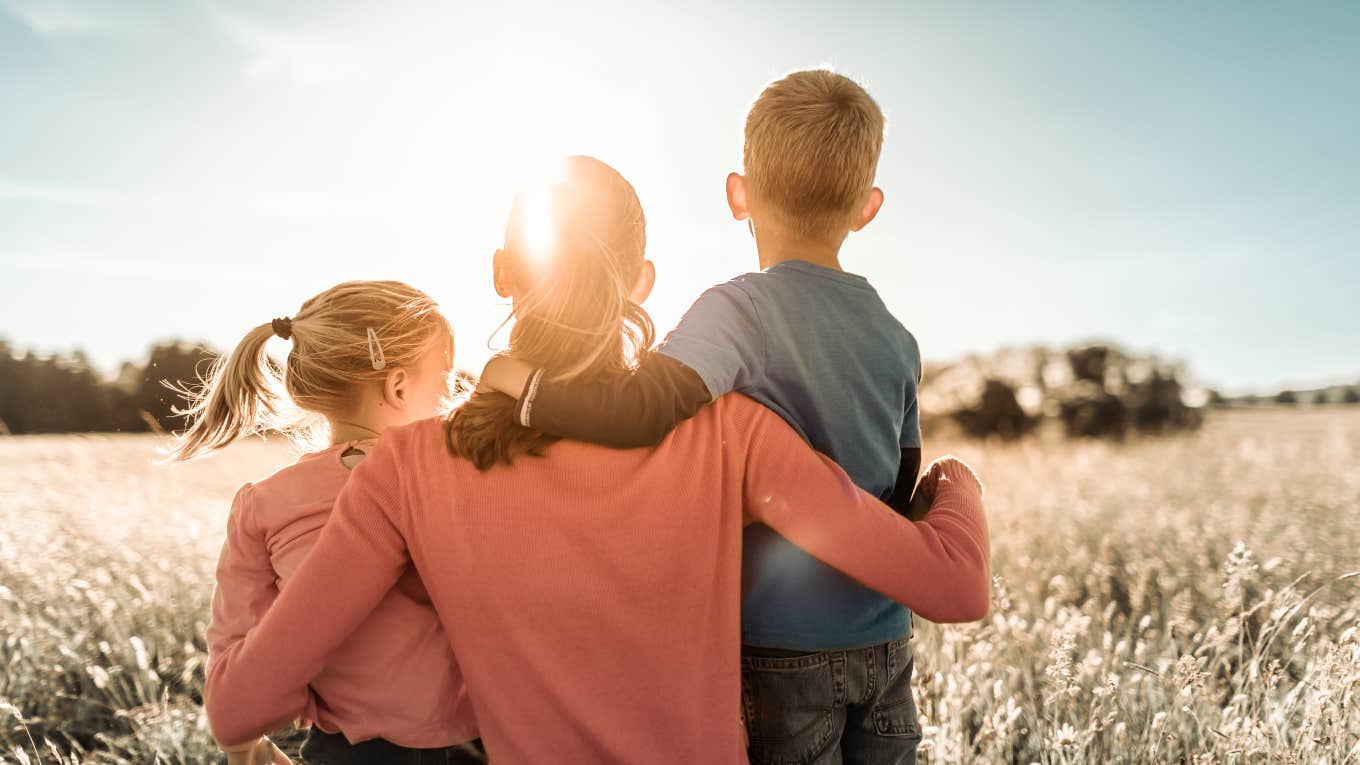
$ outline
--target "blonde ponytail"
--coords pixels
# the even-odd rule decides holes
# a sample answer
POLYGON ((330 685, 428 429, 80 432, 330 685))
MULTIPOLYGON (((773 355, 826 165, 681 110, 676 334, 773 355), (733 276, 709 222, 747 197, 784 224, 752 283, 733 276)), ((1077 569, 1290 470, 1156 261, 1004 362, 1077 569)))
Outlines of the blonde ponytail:
POLYGON ((321 446, 329 436, 327 418, 341 415, 354 401, 359 386, 381 384, 391 370, 410 366, 441 337, 452 341, 452 329, 432 298, 408 285, 394 281, 355 281, 342 283, 306 301, 293 319, 278 319, 250 330, 230 355, 217 360, 195 390, 179 390, 189 400, 189 407, 175 412, 185 417, 188 424, 167 453, 168 459, 181 461, 204 455, 249 435, 280 431, 303 449, 321 446), (267 355, 268 340, 275 335, 293 343, 282 369, 267 355))
POLYGON ((186 409, 177 409, 174 413, 186 417, 189 427, 178 436, 169 456, 172 460, 185 461, 221 448, 241 438, 271 429, 279 424, 283 385, 280 373, 266 353, 268 340, 276 334, 271 324, 262 324, 249 331, 229 356, 218 357, 196 391, 179 390, 191 403, 186 409))

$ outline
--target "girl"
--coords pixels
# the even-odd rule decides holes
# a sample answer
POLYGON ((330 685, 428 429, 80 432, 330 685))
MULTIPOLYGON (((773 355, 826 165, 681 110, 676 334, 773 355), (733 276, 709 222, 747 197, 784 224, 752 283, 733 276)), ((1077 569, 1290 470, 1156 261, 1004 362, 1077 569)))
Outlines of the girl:
MULTIPOLYGON (((321 446, 270 477, 239 489, 229 513, 227 536, 219 561, 208 638, 210 667, 265 615, 315 544, 351 471, 383 430, 436 415, 446 402, 454 344, 450 327, 431 297, 397 281, 357 281, 340 284, 308 300, 294 317, 277 319, 252 329, 230 355, 218 362, 187 410, 188 425, 170 454, 179 461, 206 454, 252 434, 278 429, 304 445, 321 446), (275 336, 293 344, 282 371, 267 355, 266 343, 275 336)), ((455 746, 478 735, 461 675, 420 579, 410 570, 376 604, 376 608, 330 656, 307 692, 298 691, 299 713, 313 726, 301 751, 305 760, 313 763, 410 762, 480 761, 469 748, 455 746)), ((232 762, 288 761, 266 739, 228 753, 232 762)), ((310 619, 311 605, 300 614, 310 619)), ((343 589, 342 577, 331 584, 343 589)))
MULTIPOLYGON (((781 417, 740 394, 725 396, 676 428, 654 449, 619 450, 553 438, 517 425, 511 398, 478 391, 449 418, 420 421, 389 434, 356 471, 341 496, 325 536, 265 618, 211 667, 204 698, 211 727, 222 742, 248 741, 303 706, 305 685, 412 561, 425 582, 467 679, 490 760, 498 765, 553 763, 746 764, 740 648, 741 548, 743 525, 762 522, 815 556, 937 622, 979 619, 987 610, 989 590, 987 539, 977 478, 957 459, 937 462, 924 478, 922 492, 933 500, 925 521, 913 524, 855 486, 834 462, 815 453, 781 417)), ((497 290, 516 305, 509 351, 531 364, 595 378, 624 373, 651 344, 651 324, 639 305, 650 287, 642 209, 630 184, 598 159, 568 159, 561 180, 541 195, 518 197, 494 269, 497 290)), ((830 731, 837 723, 827 697, 844 692, 844 664, 822 660, 827 682, 808 697, 805 725, 830 731)), ((897 672, 911 657, 906 647, 881 657, 885 672, 897 672)))

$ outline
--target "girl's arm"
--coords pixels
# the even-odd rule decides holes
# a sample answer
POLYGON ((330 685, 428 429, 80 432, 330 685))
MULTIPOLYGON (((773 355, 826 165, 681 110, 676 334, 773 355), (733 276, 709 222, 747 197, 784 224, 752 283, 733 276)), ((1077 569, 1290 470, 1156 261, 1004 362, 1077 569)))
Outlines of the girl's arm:
POLYGON ((961 622, 982 619, 988 610, 990 592, 989 553, 980 482, 967 465, 949 456, 933 463, 922 483, 932 500, 930 511, 921 522, 910 522, 856 486, 834 461, 812 450, 780 417, 762 407, 752 419, 747 435, 744 485, 747 519, 765 524, 818 559, 935 622, 961 622))
POLYGON ((277 575, 273 569, 264 535, 255 522, 252 504, 253 486, 247 483, 236 493, 228 516, 226 537, 218 561, 210 624, 206 633, 210 665, 230 646, 240 641, 250 629, 258 623, 278 596, 277 575))
MULTIPOLYGON (((219 556, 210 622, 207 634, 210 667, 232 646, 240 642, 263 617, 278 596, 277 575, 273 568, 264 534, 257 524, 253 508, 253 486, 247 483, 236 493, 228 517, 226 538, 219 556)), ((266 739, 260 739, 250 750, 228 752, 228 765, 272 761, 278 750, 266 739), (261 759, 267 753, 270 759, 261 759)))
POLYGON ((409 560, 405 541, 392 519, 403 514, 391 450, 378 447, 354 470, 314 548, 267 614, 242 639, 230 645, 210 664, 205 693, 205 706, 213 736, 224 749, 240 749, 299 714, 308 702, 308 683, 321 672, 324 660, 371 612, 400 577, 409 560))

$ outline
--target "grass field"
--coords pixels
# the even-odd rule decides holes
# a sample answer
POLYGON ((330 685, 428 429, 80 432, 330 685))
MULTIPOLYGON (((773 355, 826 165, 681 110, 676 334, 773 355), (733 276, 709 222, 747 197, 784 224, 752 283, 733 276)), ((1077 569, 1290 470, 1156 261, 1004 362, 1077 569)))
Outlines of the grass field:
MULTIPOLYGON (((1117 444, 1033 440, 1015 445, 927 440, 928 453, 953 452, 973 463, 986 483, 996 585, 994 611, 984 623, 950 628, 918 627, 917 691, 926 729, 923 762, 1235 763, 1239 762, 1360 763, 1360 409, 1222 412, 1198 434, 1117 444)), ((283 444, 247 443, 204 462, 172 467, 153 466, 155 441, 146 437, 27 437, 0 439, 0 762, 188 763, 212 760, 214 751, 198 704, 205 657, 203 639, 214 565, 229 500, 237 485, 280 466, 290 455, 283 444)))

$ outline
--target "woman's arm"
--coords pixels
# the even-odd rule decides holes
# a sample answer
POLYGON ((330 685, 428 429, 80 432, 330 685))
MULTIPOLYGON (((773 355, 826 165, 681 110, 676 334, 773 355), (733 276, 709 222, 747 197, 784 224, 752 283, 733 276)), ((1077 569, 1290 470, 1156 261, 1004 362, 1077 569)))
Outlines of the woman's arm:
POLYGON ((764 523, 807 552, 858 581, 936 622, 961 622, 982 619, 988 610, 990 593, 989 552, 980 481, 964 463, 948 456, 934 462, 922 483, 932 493, 931 510, 921 522, 910 522, 856 486, 833 460, 812 450, 781 418, 763 408, 752 420, 746 443, 745 508, 750 520, 764 523))
POLYGON ((322 671, 325 659, 369 614, 399 578, 409 561, 404 539, 392 520, 401 511, 395 467, 388 450, 379 446, 354 470, 314 548, 265 616, 242 639, 230 645, 210 664, 205 693, 205 706, 213 736, 224 749, 239 749, 300 714, 309 698, 307 684, 322 671))

